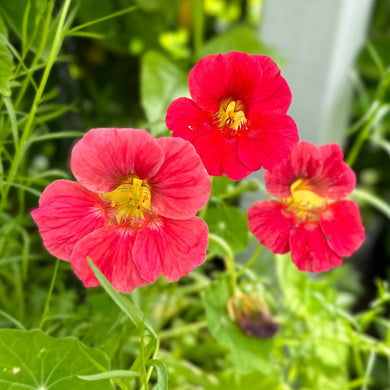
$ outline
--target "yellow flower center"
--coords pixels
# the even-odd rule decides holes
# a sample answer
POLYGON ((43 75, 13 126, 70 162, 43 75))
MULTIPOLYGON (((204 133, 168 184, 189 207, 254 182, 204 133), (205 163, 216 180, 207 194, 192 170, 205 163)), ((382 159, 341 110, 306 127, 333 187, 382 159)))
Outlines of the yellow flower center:
POLYGON ((151 199, 151 195, 150 190, 146 182, 135 177, 130 179, 126 182, 121 184, 114 190, 104 194, 105 201, 110 201, 111 207, 115 212, 115 217, 118 223, 122 222, 129 219, 132 223, 140 219, 145 220, 144 213, 150 213, 151 199))
POLYGON ((236 131, 238 130, 240 126, 244 125, 247 121, 244 111, 244 107, 243 103, 239 100, 235 101, 230 98, 226 98, 221 101, 219 109, 219 124, 221 128, 226 126, 236 131))
POLYGON ((306 220, 307 218, 314 219, 319 219, 319 211, 323 210, 330 201, 324 198, 323 198, 312 191, 310 186, 306 179, 297 179, 290 187, 292 197, 284 200, 287 205, 289 210, 293 211, 296 216, 299 220, 306 220))

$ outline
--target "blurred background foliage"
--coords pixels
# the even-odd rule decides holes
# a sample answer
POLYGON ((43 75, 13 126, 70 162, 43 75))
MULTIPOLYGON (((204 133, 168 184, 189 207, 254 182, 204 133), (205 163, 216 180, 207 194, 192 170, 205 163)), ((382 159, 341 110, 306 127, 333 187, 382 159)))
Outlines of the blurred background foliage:
MULTIPOLYGON (((279 54, 262 42, 258 34, 262 0, 116 0, 108 1, 0 0, 0 187, 0 328, 39 329, 57 338, 73 335, 87 345, 102 350, 109 361, 108 369, 140 370, 139 356, 144 354, 145 361, 153 353, 144 347, 142 334, 101 288, 86 290, 74 275, 68 263, 55 261, 44 249, 29 212, 37 206, 40 193, 53 179, 70 178, 69 154, 75 139, 93 127, 132 127, 148 129, 154 136, 170 135, 165 126, 166 108, 176 97, 188 96, 187 75, 192 66, 204 55, 235 50, 268 55, 282 65, 284 61, 279 54), (53 290, 48 307, 48 289, 52 282, 53 290)), ((168 284, 163 280, 136 290, 131 295, 158 334, 160 345, 159 358, 167 368, 170 389, 348 389, 389 389, 390 358, 389 301, 390 215, 385 215, 390 199, 389 141, 390 79, 390 3, 386 0, 377 0, 366 45, 358 59, 352 77, 356 90, 345 155, 361 146, 352 166, 357 173, 359 186, 378 196, 385 205, 380 212, 363 199, 359 199, 367 235, 366 242, 354 260, 326 274, 311 276, 297 272, 287 255, 274 258, 260 248, 237 264, 239 290, 264 302, 281 328, 271 340, 249 337, 230 319, 226 310, 231 276, 225 270, 225 260, 240 253, 247 247, 249 239, 245 212, 237 208, 239 193, 256 189, 258 185, 248 180, 236 183, 224 177, 214 178, 209 206, 201 212, 212 232, 207 263, 177 283, 168 284)), ((141 389, 139 379, 127 378, 115 383, 116 388, 141 389)), ((159 374, 153 374, 150 386, 162 386, 159 374)), ((0 363, 7 352, 0 345, 0 363)))

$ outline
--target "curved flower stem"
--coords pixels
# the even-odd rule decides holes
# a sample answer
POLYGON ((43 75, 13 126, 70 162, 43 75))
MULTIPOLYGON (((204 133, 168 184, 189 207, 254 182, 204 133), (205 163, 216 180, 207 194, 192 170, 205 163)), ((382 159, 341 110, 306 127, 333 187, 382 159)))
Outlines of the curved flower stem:
POLYGON ((236 290, 236 280, 235 261, 234 254, 230 246, 224 239, 219 236, 212 233, 209 233, 209 240, 214 242, 221 247, 224 251, 226 255, 224 259, 226 268, 230 276, 231 288, 231 293, 233 296, 236 290))
POLYGON ((39 329, 43 329, 42 328, 46 319, 48 310, 51 297, 55 282, 58 271, 60 260, 57 258, 55 266, 52 277, 51 282, 46 300, 44 309, 39 326, 39 329))
POLYGON ((250 268, 257 259, 261 252, 263 248, 263 246, 259 245, 252 257, 248 260, 248 261, 240 270, 237 275, 237 277, 239 277, 249 268, 250 268))
POLYGON ((207 328, 208 325, 206 321, 202 321, 195 323, 186 325, 173 329, 166 330, 159 333, 159 339, 162 340, 182 335, 182 334, 186 334, 190 332, 195 332, 201 329, 206 328, 207 328))
POLYGON ((390 219, 390 205, 385 202, 381 199, 373 194, 367 191, 361 189, 355 188, 355 190, 350 195, 352 198, 364 200, 365 201, 375 208, 381 212, 390 219))

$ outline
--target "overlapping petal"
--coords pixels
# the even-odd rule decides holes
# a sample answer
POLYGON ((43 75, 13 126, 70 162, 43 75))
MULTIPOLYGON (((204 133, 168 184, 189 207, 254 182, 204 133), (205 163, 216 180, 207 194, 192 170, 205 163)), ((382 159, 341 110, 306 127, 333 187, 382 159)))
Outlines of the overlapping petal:
POLYGON ((73 269, 86 287, 91 287, 100 285, 88 263, 87 257, 89 257, 118 292, 129 293, 135 288, 154 281, 155 277, 148 275, 141 277, 133 259, 132 250, 136 236, 136 230, 118 225, 112 225, 94 231, 79 241, 74 248, 71 259, 73 269))
POLYGON ((126 177, 132 175, 136 175, 141 179, 146 179, 152 176, 159 170, 164 158, 164 153, 153 137, 143 130, 126 128, 120 129, 102 128, 91 130, 85 134, 83 138, 74 146, 71 159, 71 167, 74 175, 81 184, 90 190, 96 192, 108 192, 113 190, 126 177))
POLYGON ((271 169, 289 155, 293 147, 298 141, 298 135, 295 123, 292 118, 286 115, 271 114, 265 115, 255 114, 251 120, 251 131, 246 134, 241 135, 238 150, 238 157, 247 167, 253 171, 259 170, 262 166, 266 169, 271 169))
POLYGON ((141 276, 145 278, 153 279, 162 274, 167 277, 169 281, 176 281, 182 276, 187 274, 204 262, 208 243, 208 228, 206 224, 202 219, 195 217, 185 220, 178 220, 158 217, 143 226, 138 233, 133 249, 133 257, 141 276))
POLYGON ((44 191, 40 199, 40 207, 32 211, 32 217, 37 224, 45 246, 52 255, 66 261, 70 261, 72 250, 76 243, 85 236, 97 229, 103 227, 107 219, 105 208, 101 199, 97 194, 90 191, 83 187, 78 183, 65 180, 57 180, 50 184, 44 191))
POLYGON ((291 217, 284 211, 284 207, 280 202, 272 200, 267 200, 265 201, 257 202, 248 209, 248 223, 249 229, 255 236, 263 246, 267 247, 275 253, 284 254, 290 250, 289 238, 290 234, 290 230, 294 223, 291 217))
POLYGON ((262 72, 259 63, 248 54, 239 52, 230 52, 225 54, 209 55, 202 58, 190 71, 188 79, 190 94, 195 103, 204 110, 212 112, 218 111, 221 100, 230 96, 244 101, 252 95, 256 91, 257 85, 261 82, 262 72))
POLYGON ((169 218, 182 219, 186 219, 193 216, 204 206, 210 194, 210 179, 199 157, 196 153, 194 147, 189 143, 179 138, 161 138, 156 141, 164 152, 164 160, 158 172, 151 178, 152 192, 152 211, 158 214, 169 218))
POLYGON ((328 245, 338 254, 341 256, 349 256, 360 247, 364 240, 364 228, 361 221, 358 207, 355 202, 348 200, 332 203, 321 215, 321 226, 327 240, 328 245))
POLYGON ((342 260, 341 256, 337 254, 329 247, 326 239, 318 223, 310 223, 308 224, 301 224, 297 226, 291 231, 290 238, 291 257, 298 269, 302 271, 319 272, 327 271, 342 264, 342 260))

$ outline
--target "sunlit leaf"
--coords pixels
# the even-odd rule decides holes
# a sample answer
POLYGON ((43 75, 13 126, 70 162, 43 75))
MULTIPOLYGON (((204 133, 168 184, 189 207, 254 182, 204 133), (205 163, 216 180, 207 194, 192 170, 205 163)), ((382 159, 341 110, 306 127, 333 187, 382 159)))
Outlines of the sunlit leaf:
POLYGON ((6 38, 4 34, 0 33, 0 59, 1 57, 0 64, 0 94, 6 97, 11 96, 11 91, 9 83, 13 75, 14 67, 13 58, 11 53, 7 46, 6 42, 6 38))
POLYGON ((4 329, 0 331, 0 389, 67 390, 71 389, 84 390, 98 390, 113 389, 108 379, 97 382, 89 382, 81 380, 76 376, 95 374, 109 369, 109 360, 102 351, 87 347, 75 338, 68 338, 56 339, 38 330, 27 331, 4 329))
POLYGON ((165 120, 166 112, 168 107, 172 101, 179 97, 188 96, 187 79, 187 75, 177 66, 161 54, 155 51, 149 51, 142 57, 141 70, 141 100, 151 131, 153 135, 160 135, 166 131, 165 120))

